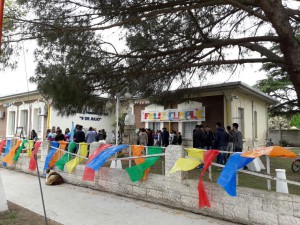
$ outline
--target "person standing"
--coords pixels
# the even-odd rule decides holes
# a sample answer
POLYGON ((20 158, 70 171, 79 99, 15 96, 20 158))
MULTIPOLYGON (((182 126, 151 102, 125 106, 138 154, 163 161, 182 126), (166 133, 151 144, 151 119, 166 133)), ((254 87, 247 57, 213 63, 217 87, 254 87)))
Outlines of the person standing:
POLYGON ((205 149, 209 150, 213 148, 213 144, 215 140, 215 137, 213 132, 211 132, 210 127, 207 125, 205 129, 206 138, 206 142, 205 149))
POLYGON ((227 131, 229 138, 227 149, 228 152, 232 152, 233 150, 233 139, 234 133, 232 129, 231 130, 231 126, 227 126, 227 131))
POLYGON ((56 131, 56 135, 54 139, 56 141, 65 141, 65 136, 62 132, 62 130, 58 128, 56 131))
POLYGON ((243 148, 243 143, 242 134, 238 129, 239 127, 238 123, 234 123, 232 124, 233 128, 233 151, 236 152, 242 152, 243 148))
POLYGON ((181 145, 182 143, 182 137, 181 132, 178 132, 178 145, 181 145))
POLYGON ((173 130, 173 135, 171 144, 173 145, 177 145, 178 143, 178 137, 175 130, 174 132, 173 130))
POLYGON ((164 127, 162 133, 161 132, 162 143, 162 147, 167 147, 169 144, 169 133, 166 128, 167 127, 164 127))
POLYGON ((153 146, 153 138, 152 131, 150 128, 146 130, 148 131, 146 132, 147 134, 147 146, 153 146))
POLYGON ((204 149, 206 141, 206 136, 204 132, 204 126, 202 125, 196 125, 195 131, 193 131, 193 147, 195 148, 204 149))
MULTIPOLYGON (((226 151, 228 143, 228 135, 225 130, 222 126, 220 122, 217 122, 216 125, 215 142, 215 148, 221 151, 226 151)), ((226 164, 226 158, 227 154, 225 153, 219 153, 219 154, 217 158, 217 163, 224 165, 226 164)))
POLYGON ((148 138, 145 128, 142 128, 139 134, 140 145, 147 146, 147 136, 148 138))
POLYGON ((89 144, 96 141, 96 138, 97 134, 95 130, 94 131, 92 127, 89 127, 89 129, 86 134, 86 142, 89 144))
POLYGON ((37 139, 37 134, 35 130, 33 129, 31 132, 30 136, 30 140, 32 140, 36 141, 37 139))

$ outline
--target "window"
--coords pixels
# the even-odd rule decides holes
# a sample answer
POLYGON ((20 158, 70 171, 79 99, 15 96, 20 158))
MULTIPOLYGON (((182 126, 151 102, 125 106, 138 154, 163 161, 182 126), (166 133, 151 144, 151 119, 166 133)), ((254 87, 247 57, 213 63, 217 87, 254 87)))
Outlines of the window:
POLYGON ((9 111, 9 115, 8 128, 8 135, 14 135, 16 131, 16 125, 15 121, 16 117, 16 112, 14 111, 9 111))
POLYGON ((150 129, 154 130, 154 131, 162 129, 160 127, 160 122, 149 122, 148 124, 150 129))
POLYGON ((254 132, 254 138, 256 138, 256 140, 258 136, 257 121, 257 111, 254 111, 254 128, 253 126, 254 132))
POLYGON ((20 115, 20 126, 23 127, 23 135, 26 136, 28 131, 28 110, 21 110, 20 115))
POLYGON ((239 129, 242 133, 243 136, 244 134, 244 109, 242 108, 238 108, 238 122, 237 122, 239 125, 239 129))
POLYGON ((183 137, 188 138, 193 138, 193 129, 194 131, 196 124, 197 126, 197 122, 183 122, 183 137))

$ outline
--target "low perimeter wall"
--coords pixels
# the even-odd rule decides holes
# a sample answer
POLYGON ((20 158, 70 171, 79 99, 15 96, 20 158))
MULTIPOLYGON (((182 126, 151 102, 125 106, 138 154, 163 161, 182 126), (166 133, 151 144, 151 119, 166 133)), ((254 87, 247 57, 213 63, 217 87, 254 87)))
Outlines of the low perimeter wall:
MULTIPOLYGON (((221 188, 217 184, 204 182, 205 187, 211 204, 211 208, 198 208, 198 190, 197 192, 198 181, 194 180, 184 180, 185 174, 181 172, 165 175, 149 174, 147 181, 132 183, 126 171, 118 169, 102 168, 96 173, 94 182, 85 182, 81 180, 85 165, 81 164, 76 167, 74 172, 70 174, 66 171, 59 171, 67 183, 86 187, 115 194, 143 200, 168 206, 186 210, 201 214, 234 222, 246 224, 295 225, 300 225, 300 196, 258 190, 239 187, 237 189, 238 197, 231 197, 221 188)), ((166 171, 169 171, 177 159, 182 156, 183 152, 180 146, 169 146, 166 150, 165 162, 166 171)), ((9 167, 9 168, 36 175, 36 172, 32 172, 28 170, 29 158, 22 154, 16 164, 9 167)), ((39 161, 39 168, 42 170, 44 162, 39 161)))

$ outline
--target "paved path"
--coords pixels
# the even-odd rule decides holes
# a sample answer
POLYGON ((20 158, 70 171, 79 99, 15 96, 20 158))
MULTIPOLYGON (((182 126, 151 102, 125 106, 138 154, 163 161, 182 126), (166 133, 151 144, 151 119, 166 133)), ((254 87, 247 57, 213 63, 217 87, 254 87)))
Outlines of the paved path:
MULTIPOLYGON (((196 214, 170 208, 146 202, 89 189, 75 186, 69 184, 65 184, 57 186, 48 186, 44 185, 44 179, 41 179, 43 188, 47 214, 48 217, 55 221, 68 225, 131 225, 137 224, 142 225, 184 225, 227 225, 232 223, 225 222, 196 214)), ((8 200, 37 213, 43 215, 42 204, 37 177, 19 172, 0 168, 0 171, 8 200)))

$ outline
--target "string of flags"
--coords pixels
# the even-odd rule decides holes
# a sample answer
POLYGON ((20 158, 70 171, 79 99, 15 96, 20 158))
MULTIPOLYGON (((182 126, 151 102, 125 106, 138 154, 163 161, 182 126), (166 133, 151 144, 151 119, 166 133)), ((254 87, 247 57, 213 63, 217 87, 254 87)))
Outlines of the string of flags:
MULTIPOLYGON (((236 174, 238 170, 246 166, 256 158, 265 155, 272 157, 278 157, 295 158, 296 154, 285 148, 277 146, 268 147, 257 149, 243 153, 233 153, 230 157, 216 182, 231 196, 237 196, 236 189, 236 174)), ((200 166, 203 166, 199 178, 198 188, 199 200, 199 207, 210 207, 210 203, 203 183, 203 177, 208 168, 219 154, 219 150, 206 150, 191 148, 187 148, 187 157, 178 159, 169 173, 174 173, 178 171, 188 171, 200 166)), ((43 169, 43 175, 48 168, 52 169, 55 165, 61 170, 67 169, 69 173, 72 173, 78 164, 82 163, 88 153, 88 143, 79 143, 78 153, 74 154, 76 151, 76 142, 70 142, 68 152, 62 152, 66 149, 68 142, 62 141, 52 141, 49 153, 46 157, 43 169), (72 154, 76 156, 73 160, 72 154)), ((143 154, 144 146, 134 145, 131 149, 136 166, 125 168, 132 182, 142 181, 146 181, 150 169, 158 160, 163 151, 161 147, 152 146, 148 148, 148 158, 142 158, 143 154)), ((41 140, 35 143, 31 140, 18 140, 14 146, 11 146, 11 140, 2 140, 0 143, 0 149, 2 150, 6 144, 4 155, 2 159, 2 165, 6 166, 17 162, 22 151, 27 148, 27 154, 30 158, 28 170, 32 171, 36 170, 36 165, 34 157, 38 152, 38 150, 41 145, 41 140)), ((101 144, 88 158, 83 174, 82 180, 87 181, 95 181, 95 172, 99 170, 108 159, 116 153, 130 147, 129 145, 121 145, 101 144)))

